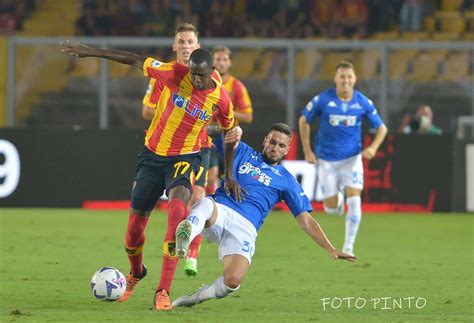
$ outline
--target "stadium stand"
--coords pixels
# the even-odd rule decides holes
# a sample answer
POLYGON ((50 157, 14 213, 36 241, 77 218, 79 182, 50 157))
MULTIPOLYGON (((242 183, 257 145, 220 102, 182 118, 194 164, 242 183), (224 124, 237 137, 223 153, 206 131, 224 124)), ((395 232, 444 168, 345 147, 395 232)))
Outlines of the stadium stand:
MULTIPOLYGON (((53 125, 55 120, 61 124, 74 124, 74 120, 84 120, 83 125, 97 126, 97 84, 99 72, 99 61, 95 59, 78 60, 69 66, 64 56, 57 60, 56 48, 17 46, 17 64, 16 89, 18 97, 16 119, 17 124, 53 125), (41 82, 32 82, 32 75, 49 75, 41 82), (30 61, 40 62, 32 69, 24 70, 30 61), (72 110, 64 113, 65 104, 72 110), (86 108, 80 104, 88 102, 86 108), (40 109, 48 112, 33 111, 40 109)), ((377 41, 407 41, 420 42, 429 40, 440 41, 474 41, 474 7, 463 8, 463 0, 427 1, 431 5, 422 18, 422 30, 402 32, 399 23, 399 8, 391 2, 383 17, 369 15, 378 21, 368 21, 370 28, 366 39, 377 41)), ((444 49, 431 50, 402 49, 389 51, 389 80, 399 92, 406 87, 423 88, 423 82, 441 82, 460 83, 471 80, 473 71, 471 53, 444 49)), ((257 48, 233 48, 233 74, 245 82, 251 95, 255 93, 256 118, 274 116, 274 111, 267 107, 271 101, 271 108, 285 109, 284 89, 287 75, 286 52, 257 48)), ((341 59, 349 59, 355 63, 360 87, 377 89, 381 71, 381 53, 380 49, 343 51, 342 50, 297 50, 295 62, 297 100, 303 97, 305 101, 315 90, 331 85, 335 66, 341 59)), ((47 36, 74 35, 82 4, 92 5, 96 14, 106 24, 116 13, 118 7, 128 3, 129 14, 140 18, 150 1, 110 0, 74 0, 64 1, 44 0, 35 2, 34 8, 22 22, 22 29, 16 33, 24 36, 38 35, 47 36), (138 8, 135 3, 142 3, 138 8)), ((296 24, 290 21, 291 27, 284 32, 282 28, 277 32, 270 27, 277 21, 281 28, 282 13, 266 11, 257 1, 235 2, 230 1, 220 7, 221 13, 230 21, 246 21, 245 26, 234 24, 227 32, 232 37, 251 38, 260 37, 269 38, 283 36, 289 38, 357 40, 365 36, 359 33, 343 35, 337 21, 332 21, 329 29, 323 35, 313 19, 304 19, 296 24)), ((136 102, 140 102, 145 84, 140 74, 123 65, 109 63, 110 80, 109 99, 112 109, 111 124, 115 126, 136 126, 141 124, 136 109, 136 102)), ((192 18, 186 16, 184 0, 176 0, 175 4, 168 8, 166 19, 160 20, 163 36, 172 36, 177 21, 195 21, 203 39, 211 35, 208 26, 206 2, 194 9, 192 18)), ((301 17, 310 14, 308 10, 302 7, 304 2, 297 2, 295 9, 301 17)), ((161 48, 154 56, 167 60, 172 53, 161 48)), ((413 89, 413 95, 426 98, 428 94, 413 89)), ((145 29, 137 28, 136 35, 146 35, 145 29)), ((405 102, 393 103, 401 111, 405 102)), ((106 35, 110 35, 112 31, 108 27, 103 29, 106 35)), ((375 12, 372 6, 375 2, 368 1, 371 12, 375 12)))

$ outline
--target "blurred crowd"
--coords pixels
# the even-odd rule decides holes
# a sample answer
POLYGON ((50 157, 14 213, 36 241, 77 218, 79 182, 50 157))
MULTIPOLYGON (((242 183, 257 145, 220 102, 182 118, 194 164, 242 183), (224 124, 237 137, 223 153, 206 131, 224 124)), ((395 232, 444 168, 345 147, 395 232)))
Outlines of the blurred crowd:
MULTIPOLYGON (((407 31, 421 31, 423 17, 431 14, 441 6, 441 0, 158 0, 83 0, 83 14, 77 22, 77 34, 91 36, 95 35, 152 36, 173 36, 175 27, 183 22, 190 22, 197 26, 202 36, 209 37, 309 38, 316 37, 333 38, 354 37, 365 38, 371 32, 394 30, 407 31)), ((473 0, 465 0, 460 9, 470 7, 473 0)))
MULTIPOLYGON (((189 22, 198 27, 202 36, 209 37, 222 37, 303 38, 322 37, 331 39, 342 38, 365 38, 370 33, 393 30, 406 31, 421 31, 424 17, 432 14, 441 7, 441 0, 81 0, 81 16, 76 22, 76 34, 87 36, 173 36, 175 27, 183 22, 189 22)), ((0 30, 19 30, 23 21, 34 8, 36 0, 0 0, 0 30)), ((464 0, 458 10, 473 9, 473 0, 464 0)))
POLYGON ((5 33, 13 32, 17 30, 21 30, 24 20, 28 18, 29 14, 34 10, 35 6, 36 0, 0 0, 0 34, 5 33))

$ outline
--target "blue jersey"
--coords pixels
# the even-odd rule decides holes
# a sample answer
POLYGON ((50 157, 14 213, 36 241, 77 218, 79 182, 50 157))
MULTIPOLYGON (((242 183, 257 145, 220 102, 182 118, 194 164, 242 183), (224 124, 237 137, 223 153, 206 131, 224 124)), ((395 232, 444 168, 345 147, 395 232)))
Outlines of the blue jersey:
MULTIPOLYGON (((243 142, 240 142, 235 152, 233 173, 236 180, 246 193, 244 193, 245 200, 238 202, 234 199, 233 194, 227 196, 222 184, 217 190, 214 196, 215 201, 229 207, 237 212, 251 222, 258 231, 270 211, 271 211, 275 204, 283 200, 288 206, 290 210, 295 217, 305 211, 311 212, 312 210, 309 200, 300 185, 292 175, 282 165, 276 165, 272 166, 264 162, 262 154, 257 152, 253 149, 243 142)), ((217 148, 222 147, 222 138, 213 141, 217 148)))
POLYGON ((349 158, 360 153, 362 146, 361 133, 362 117, 366 118, 372 128, 379 128, 383 123, 372 101, 355 89, 351 101, 343 101, 337 96, 335 87, 321 93, 311 99, 311 100, 301 112, 305 117, 308 123, 311 123, 315 117, 319 117, 320 127, 314 141, 314 150, 317 158, 330 161, 335 161, 349 158))

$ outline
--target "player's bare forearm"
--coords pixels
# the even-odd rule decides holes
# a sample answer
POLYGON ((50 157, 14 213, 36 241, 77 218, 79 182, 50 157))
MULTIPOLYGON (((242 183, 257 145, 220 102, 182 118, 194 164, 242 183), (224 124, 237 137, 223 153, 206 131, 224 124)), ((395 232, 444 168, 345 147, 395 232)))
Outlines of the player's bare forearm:
POLYGON ((307 212, 304 212, 297 216, 297 220, 300 226, 317 244, 330 253, 335 250, 336 250, 326 236, 324 232, 317 221, 307 212))
POLYGON ((234 115, 235 119, 236 119, 240 122, 246 123, 248 124, 252 123, 253 119, 253 115, 252 113, 236 111, 235 110, 233 111, 234 115))
POLYGON ((234 155, 234 151, 233 147, 234 143, 224 143, 224 154, 225 168, 224 175, 225 173, 225 178, 232 178, 233 180, 233 173, 234 155))
POLYGON ((60 44, 62 48, 62 52, 68 53, 73 56, 80 58, 87 57, 96 57, 108 59, 119 63, 133 66, 141 70, 145 61, 147 57, 143 56, 133 53, 117 50, 109 49, 103 49, 91 47, 80 43, 72 43, 68 41, 60 44))
POLYGON ((370 146, 372 146, 376 151, 379 148, 386 136, 388 131, 386 126, 383 123, 377 130, 374 138, 370 146))
POLYGON ((308 152, 311 151, 310 141, 309 137, 310 133, 310 126, 307 122, 306 118, 302 115, 299 119, 298 123, 299 127, 299 132, 303 150, 304 152, 308 152))
POLYGON ((215 122, 211 123, 206 126, 206 131, 208 135, 212 138, 215 138, 223 134, 223 131, 219 124, 215 122))

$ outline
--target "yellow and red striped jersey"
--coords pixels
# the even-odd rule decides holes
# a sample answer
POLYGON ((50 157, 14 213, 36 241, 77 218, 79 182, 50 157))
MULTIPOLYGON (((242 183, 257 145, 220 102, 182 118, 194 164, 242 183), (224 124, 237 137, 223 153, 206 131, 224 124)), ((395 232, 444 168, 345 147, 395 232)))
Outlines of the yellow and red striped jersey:
MULTIPOLYGON (((231 99, 233 106, 234 110, 249 113, 253 113, 252 104, 247 90, 244 84, 239 80, 233 76, 229 76, 229 78, 224 82, 224 87, 231 99)), ((212 139, 205 134, 201 140, 201 146, 205 148, 212 147, 212 139)), ((235 125, 238 125, 238 121, 239 120, 235 119, 235 125)))
POLYGON ((234 110, 249 113, 253 113, 253 110, 250 98, 247 90, 244 84, 239 80, 233 76, 229 76, 229 77, 224 84, 225 89, 229 95, 233 104, 234 110))
POLYGON ((201 147, 200 137, 205 130, 205 125, 214 117, 224 130, 230 129, 234 123, 233 108, 232 103, 219 78, 211 75, 216 86, 208 90, 197 90, 192 86, 190 73, 188 67, 176 62, 164 63, 148 57, 143 66, 144 75, 156 79, 155 85, 163 85, 156 106, 156 111, 147 132, 145 139, 145 146, 152 151, 161 156, 174 156, 198 152, 201 147))
MULTIPOLYGON (((162 91, 163 89, 163 85, 161 82, 157 82, 157 79, 151 78, 149 82, 149 84, 147 90, 143 99, 143 104, 149 107, 150 108, 155 109, 162 91)), ((213 79, 215 79, 219 81, 219 83, 222 83, 222 79, 220 75, 217 71, 218 70, 214 70, 212 75, 213 79)), ((175 62, 176 61, 172 61, 171 64, 175 62)))

